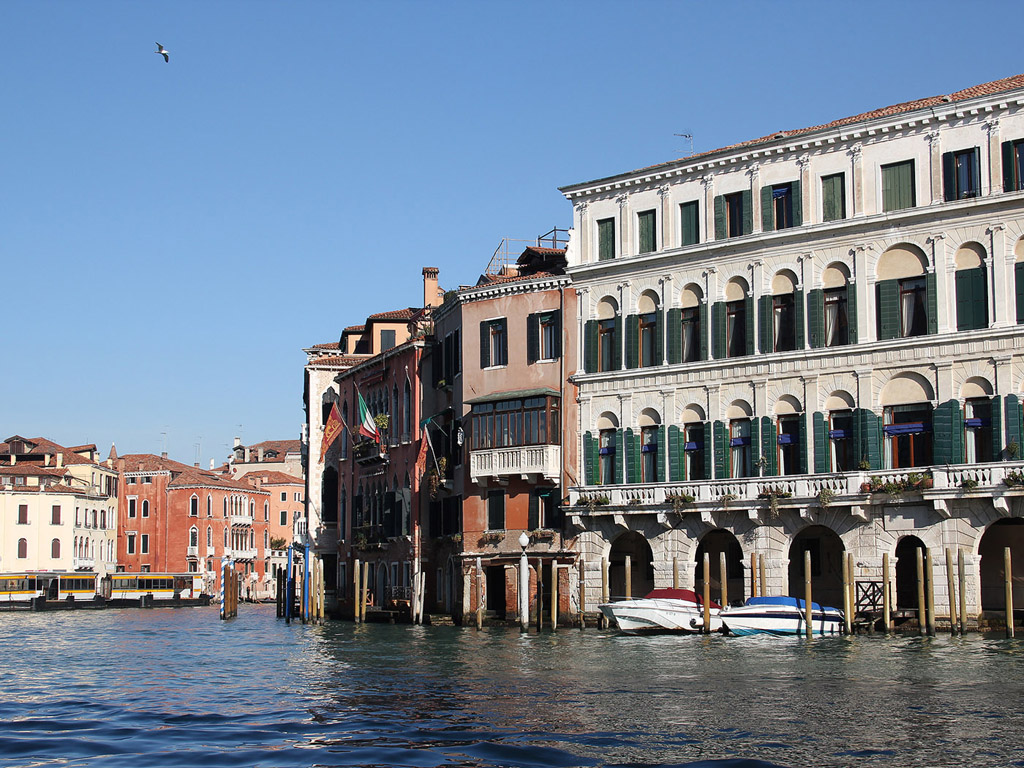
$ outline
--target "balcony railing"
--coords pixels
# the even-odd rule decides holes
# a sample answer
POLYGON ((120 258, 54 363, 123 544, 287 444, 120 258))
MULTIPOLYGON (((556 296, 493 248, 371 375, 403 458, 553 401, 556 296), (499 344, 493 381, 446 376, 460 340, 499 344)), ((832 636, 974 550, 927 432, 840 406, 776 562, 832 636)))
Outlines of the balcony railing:
POLYGON ((244 513, 232 513, 229 518, 230 525, 252 525, 254 522, 254 516, 246 512, 244 513))
POLYGON ((239 548, 232 551, 231 556, 236 560, 254 560, 257 556, 257 550, 254 548, 239 548))
POLYGON ((846 473, 737 478, 652 484, 588 486, 569 489, 569 501, 573 514, 586 515, 652 511, 658 508, 677 510, 721 508, 725 506, 751 509, 763 505, 773 497, 779 506, 805 509, 839 503, 857 506, 874 503, 886 503, 906 493, 919 493, 943 510, 947 499, 984 495, 992 499, 997 508, 1006 508, 1006 502, 1003 498, 1007 493, 1024 492, 1024 486, 1015 484, 1024 472, 1024 462, 1000 462, 996 463, 850 472, 846 473), (1009 476, 1010 485, 1003 481, 1009 476))
POLYGON ((198 558, 199 554, 199 546, 187 546, 187 557, 194 558, 198 558))
POLYGON ((492 477, 497 478, 534 475, 552 482, 557 482, 560 474, 561 458, 561 447, 557 445, 535 445, 474 450, 470 454, 470 473, 472 482, 476 483, 485 478, 492 477))

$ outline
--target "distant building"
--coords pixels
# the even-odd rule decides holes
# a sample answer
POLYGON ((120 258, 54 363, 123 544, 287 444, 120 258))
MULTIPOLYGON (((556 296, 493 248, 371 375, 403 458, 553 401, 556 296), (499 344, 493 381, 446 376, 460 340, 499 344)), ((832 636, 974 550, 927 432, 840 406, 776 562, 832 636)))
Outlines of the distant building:
POLYGON ((294 541, 304 541, 304 525, 305 484, 302 479, 275 470, 264 471, 256 470, 241 476, 237 479, 265 492, 269 495, 269 504, 263 511, 266 528, 263 535, 265 548, 269 553, 269 568, 266 562, 264 580, 269 582, 266 588, 273 591, 276 573, 287 565, 287 550, 294 541))
POLYGON ((302 462, 302 443, 300 439, 286 440, 269 440, 247 446, 242 444, 240 438, 236 437, 228 466, 231 476, 237 478, 249 472, 262 471, 274 471, 299 478, 303 477, 302 462))
POLYGON ((25 438, 15 435, 0 444, 0 571, 37 570, 92 571, 104 575, 115 570, 118 498, 118 480, 116 470, 99 460, 95 445, 65 447, 44 438, 25 438))

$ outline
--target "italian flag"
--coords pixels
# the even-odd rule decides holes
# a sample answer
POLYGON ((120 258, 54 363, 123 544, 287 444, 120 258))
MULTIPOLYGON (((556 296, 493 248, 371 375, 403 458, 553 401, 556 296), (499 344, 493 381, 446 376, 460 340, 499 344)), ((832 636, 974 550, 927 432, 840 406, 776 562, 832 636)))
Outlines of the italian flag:
POLYGON ((361 394, 357 391, 359 414, 359 420, 358 433, 379 442, 379 436, 375 422, 361 394))

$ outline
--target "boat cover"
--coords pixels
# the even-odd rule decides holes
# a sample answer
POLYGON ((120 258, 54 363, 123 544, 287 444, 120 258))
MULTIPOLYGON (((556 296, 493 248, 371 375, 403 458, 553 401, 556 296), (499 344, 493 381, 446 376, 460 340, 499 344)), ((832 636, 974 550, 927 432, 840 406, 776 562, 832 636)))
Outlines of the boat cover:
MULTIPOLYGON (((787 596, 765 596, 747 598, 746 605, 767 605, 794 606, 800 609, 804 609, 805 604, 805 600, 787 596)), ((813 602, 811 604, 812 610, 821 610, 821 606, 817 603, 813 602)))
MULTIPOLYGON (((703 597, 690 589, 661 588, 653 590, 644 597, 648 599, 671 599, 682 600, 695 603, 699 605, 703 605, 703 597)), ((722 607, 714 601, 709 601, 709 606, 716 609, 722 607)))

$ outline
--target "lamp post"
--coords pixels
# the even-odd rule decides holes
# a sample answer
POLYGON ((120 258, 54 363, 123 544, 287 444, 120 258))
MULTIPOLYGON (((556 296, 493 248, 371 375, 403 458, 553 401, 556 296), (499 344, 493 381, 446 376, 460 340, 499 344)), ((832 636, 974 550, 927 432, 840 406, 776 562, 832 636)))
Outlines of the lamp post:
POLYGON ((518 542, 522 550, 521 555, 519 569, 519 583, 520 621, 521 631, 525 632, 528 631, 528 563, 526 549, 529 543, 529 538, 524 530, 520 535, 518 542))

